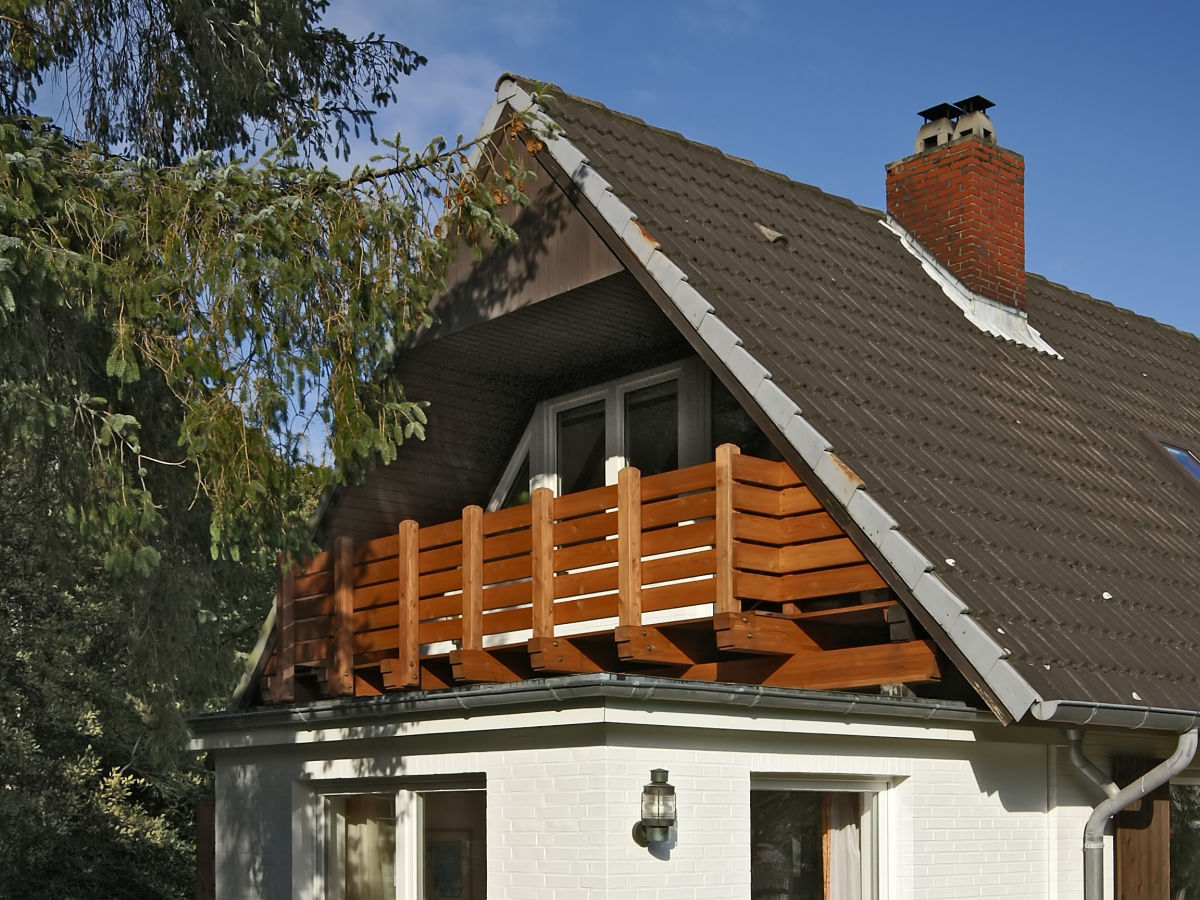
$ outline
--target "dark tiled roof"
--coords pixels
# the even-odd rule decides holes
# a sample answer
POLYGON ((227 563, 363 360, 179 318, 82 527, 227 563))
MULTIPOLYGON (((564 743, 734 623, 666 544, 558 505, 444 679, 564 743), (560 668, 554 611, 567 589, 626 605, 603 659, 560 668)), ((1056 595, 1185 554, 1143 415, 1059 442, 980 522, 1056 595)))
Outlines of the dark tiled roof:
POLYGON ((1060 360, 982 333, 969 323, 881 221, 883 215, 576 97, 555 92, 550 114, 694 286, 859 476, 979 623, 1009 653, 1008 660, 1041 697, 1196 710, 1200 704, 1200 496, 1163 463, 1144 432, 1154 430, 1200 445, 1200 411, 1196 396, 1200 342, 1194 337, 1033 275, 1028 280, 1030 322, 1064 357, 1060 360), (768 242, 755 223, 783 233, 784 241, 768 242))

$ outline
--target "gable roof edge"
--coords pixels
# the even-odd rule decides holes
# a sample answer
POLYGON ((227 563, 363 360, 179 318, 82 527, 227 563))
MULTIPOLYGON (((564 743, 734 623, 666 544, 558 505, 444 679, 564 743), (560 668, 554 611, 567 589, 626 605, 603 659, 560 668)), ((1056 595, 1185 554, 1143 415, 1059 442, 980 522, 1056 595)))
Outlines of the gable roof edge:
MULTIPOLYGON (((540 135, 547 152, 689 324, 776 427, 904 583, 915 600, 975 670, 996 701, 1013 721, 1020 721, 1040 697, 1006 660, 1007 653, 966 611, 965 605, 931 570, 933 565, 899 530, 898 524, 867 491, 861 480, 835 454, 831 444, 803 416, 798 404, 773 382, 770 372, 744 348, 736 334, 718 318, 712 305, 689 283, 685 272, 663 253, 659 242, 638 222, 636 214, 612 191, 611 184, 591 167, 585 154, 558 131, 540 135)), ((507 103, 530 109, 550 124, 554 119, 508 74, 497 83, 497 101, 488 121, 507 103)))

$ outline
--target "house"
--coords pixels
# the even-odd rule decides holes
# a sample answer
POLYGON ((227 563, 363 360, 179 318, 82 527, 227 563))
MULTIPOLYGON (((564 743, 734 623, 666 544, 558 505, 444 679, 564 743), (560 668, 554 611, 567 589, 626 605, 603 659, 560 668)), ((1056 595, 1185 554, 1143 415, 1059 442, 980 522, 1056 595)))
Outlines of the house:
MULTIPOLYGON (((528 208, 511 210, 519 242, 457 263, 431 325, 397 355, 395 377, 431 404, 429 437, 330 502, 321 524, 324 553, 284 579, 268 633, 235 710, 194 719, 195 748, 209 753, 216 770, 216 880, 218 897, 583 898, 1168 898, 1168 867, 1185 872, 1192 820, 1169 822, 1168 789, 1187 798, 1200 720, 1200 410, 1194 401, 1200 340, 1025 271, 1023 157, 999 145, 984 97, 926 109, 913 151, 887 167, 888 212, 867 209, 556 89, 541 111, 556 127, 515 149, 537 173, 528 208)), ((505 75, 484 128, 540 101, 529 81, 505 75)))

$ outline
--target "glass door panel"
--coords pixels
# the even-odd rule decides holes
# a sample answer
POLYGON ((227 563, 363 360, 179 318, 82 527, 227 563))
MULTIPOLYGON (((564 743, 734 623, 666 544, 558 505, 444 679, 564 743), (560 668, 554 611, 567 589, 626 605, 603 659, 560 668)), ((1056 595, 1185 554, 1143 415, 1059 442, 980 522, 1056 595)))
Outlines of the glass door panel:
POLYGON ((678 381, 669 380, 627 392, 624 396, 624 436, 626 464, 638 468, 644 476, 678 469, 679 449, 678 443, 679 422, 678 381))
POLYGON ((604 399, 562 411, 557 414, 557 460, 560 483, 560 494, 572 493, 604 485, 606 449, 605 438, 606 413, 604 399))

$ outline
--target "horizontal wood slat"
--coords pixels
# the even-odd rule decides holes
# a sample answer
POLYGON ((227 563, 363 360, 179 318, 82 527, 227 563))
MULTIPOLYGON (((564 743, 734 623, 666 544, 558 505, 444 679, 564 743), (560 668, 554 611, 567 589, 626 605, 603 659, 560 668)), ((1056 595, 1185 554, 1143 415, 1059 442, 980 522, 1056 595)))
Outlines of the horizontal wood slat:
POLYGON ((617 485, 609 485, 555 498, 553 506, 553 514, 557 519, 564 520, 605 510, 615 509, 617 505, 617 485))
POLYGON ((709 462, 685 468, 643 477, 642 482, 642 501, 646 503, 677 495, 712 489, 713 483, 713 463, 709 462))
POLYGON ((733 460, 733 474, 736 481, 776 488, 799 486, 802 482, 786 463, 781 461, 770 461, 737 453, 733 460))
POLYGON ((786 463, 743 456, 734 447, 722 447, 715 461, 645 477, 632 468, 622 471, 620 483, 556 498, 542 488, 532 503, 490 512, 468 507, 463 519, 424 527, 402 522, 396 533, 357 545, 344 544, 292 569, 277 601, 278 647, 266 666, 273 699, 286 700, 305 678, 299 697, 445 686, 463 680, 510 680, 537 672, 594 672, 634 662, 642 672, 662 665, 683 676, 809 687, 861 687, 886 681, 931 680, 939 676, 931 644, 897 640, 886 619, 896 600, 857 595, 887 586, 786 463))

